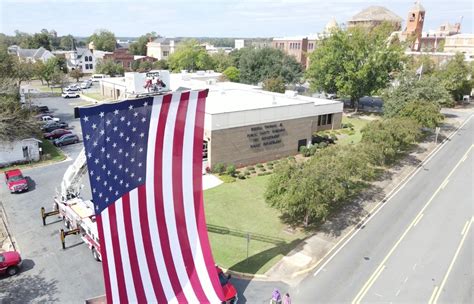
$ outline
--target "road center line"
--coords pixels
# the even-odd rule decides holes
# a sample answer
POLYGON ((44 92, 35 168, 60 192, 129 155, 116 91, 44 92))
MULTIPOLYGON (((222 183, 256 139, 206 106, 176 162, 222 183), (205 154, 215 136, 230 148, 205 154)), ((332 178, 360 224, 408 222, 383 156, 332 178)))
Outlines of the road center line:
POLYGON ((466 232, 463 236, 458 246, 454 256, 450 264, 441 284, 434 299, 433 304, 437 303, 437 302, 446 282, 449 275, 451 271, 458 256, 462 246, 465 241, 468 234, 469 229, 473 221, 474 217, 472 217, 470 221, 466 222, 468 223, 467 227, 466 232))
POLYGON ((463 157, 469 154, 474 147, 472 144, 448 175, 442 183, 433 194, 414 219, 408 226, 402 235, 388 253, 382 261, 379 266, 353 300, 352 303, 355 304, 359 303, 366 294, 367 292, 372 286, 375 281, 379 269, 382 265, 386 264, 387 261, 408 233, 416 224, 415 223, 420 216, 431 203, 436 196, 440 191, 443 185, 451 176, 459 166, 463 157))
POLYGON ((435 296, 437 292, 439 287, 437 286, 436 285, 431 296, 428 303, 431 304, 432 304, 435 296))
POLYGON ((420 214, 415 220, 414 225, 413 223, 413 227, 415 227, 419 221, 420 221, 424 214, 420 214))

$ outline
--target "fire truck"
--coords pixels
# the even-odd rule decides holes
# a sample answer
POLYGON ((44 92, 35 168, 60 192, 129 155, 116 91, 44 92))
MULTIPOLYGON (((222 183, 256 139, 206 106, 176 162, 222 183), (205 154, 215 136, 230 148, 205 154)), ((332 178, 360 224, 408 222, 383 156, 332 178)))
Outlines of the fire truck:
POLYGON ((59 190, 56 188, 56 194, 54 198, 53 212, 46 212, 42 209, 43 224, 45 224, 45 217, 52 215, 58 215, 63 221, 65 226, 68 230, 61 230, 61 241, 65 249, 65 237, 72 234, 79 234, 81 238, 88 246, 92 253, 92 255, 97 261, 101 261, 101 256, 99 239, 96 220, 95 216, 94 205, 92 201, 83 199, 80 195, 83 186, 81 182, 82 177, 87 173, 87 166, 85 152, 83 148, 75 161, 69 166, 64 175, 59 190))

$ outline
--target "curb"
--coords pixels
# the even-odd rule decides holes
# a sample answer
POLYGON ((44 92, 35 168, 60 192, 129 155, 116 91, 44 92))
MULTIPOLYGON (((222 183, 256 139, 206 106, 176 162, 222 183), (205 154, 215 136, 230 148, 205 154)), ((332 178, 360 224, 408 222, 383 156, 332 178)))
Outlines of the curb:
POLYGON ((240 279, 252 279, 264 281, 268 280, 270 278, 266 275, 258 274, 252 274, 239 272, 223 268, 221 268, 223 272, 231 274, 232 276, 240 279))

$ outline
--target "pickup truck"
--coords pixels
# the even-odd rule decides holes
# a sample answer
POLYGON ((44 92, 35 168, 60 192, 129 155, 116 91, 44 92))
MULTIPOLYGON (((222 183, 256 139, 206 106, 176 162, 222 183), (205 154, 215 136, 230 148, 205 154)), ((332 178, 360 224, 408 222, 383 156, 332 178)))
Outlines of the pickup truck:
POLYGON ((28 183, 26 179, 22 174, 22 172, 18 169, 14 169, 5 172, 5 177, 8 189, 9 189, 11 193, 27 191, 28 189, 28 183))

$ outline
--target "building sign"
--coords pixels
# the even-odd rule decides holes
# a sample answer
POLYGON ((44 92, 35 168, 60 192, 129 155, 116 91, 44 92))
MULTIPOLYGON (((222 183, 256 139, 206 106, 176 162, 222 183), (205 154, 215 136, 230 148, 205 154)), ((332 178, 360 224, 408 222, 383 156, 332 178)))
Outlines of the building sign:
POLYGON ((250 142, 250 148, 252 149, 269 148, 275 145, 282 143, 282 136, 286 135, 286 130, 282 123, 274 123, 272 124, 268 124, 260 126, 251 127, 249 132, 247 133, 247 137, 250 142))

